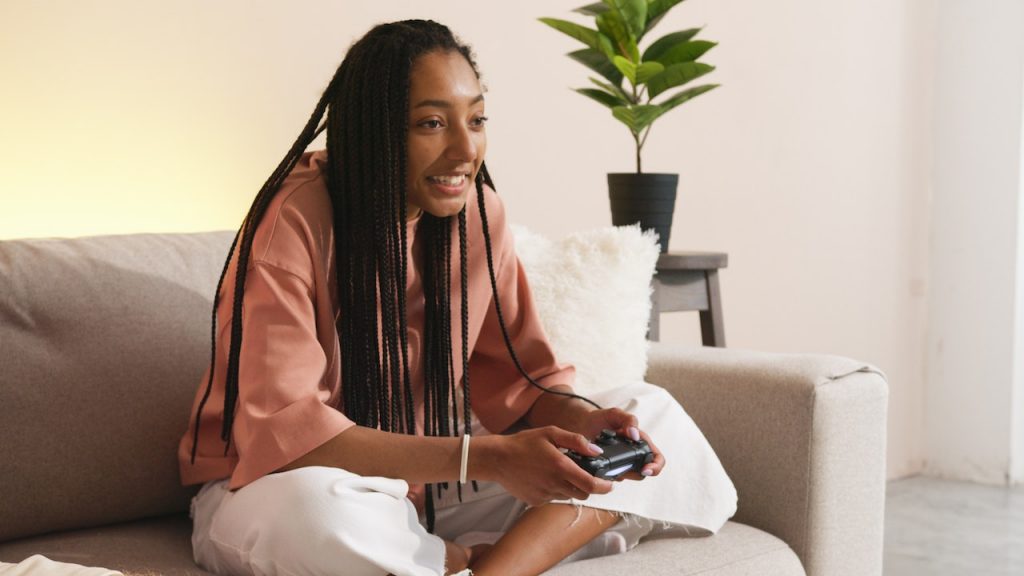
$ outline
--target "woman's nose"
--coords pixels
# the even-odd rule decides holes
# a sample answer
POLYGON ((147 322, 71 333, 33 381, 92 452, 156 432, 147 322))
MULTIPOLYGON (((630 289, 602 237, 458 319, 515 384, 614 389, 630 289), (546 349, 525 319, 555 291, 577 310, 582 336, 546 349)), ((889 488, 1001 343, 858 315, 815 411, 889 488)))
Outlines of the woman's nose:
POLYGON ((477 144, 474 139, 474 135, 468 127, 464 127, 455 128, 450 131, 450 138, 447 151, 450 159, 462 161, 470 161, 475 160, 477 153, 477 144))

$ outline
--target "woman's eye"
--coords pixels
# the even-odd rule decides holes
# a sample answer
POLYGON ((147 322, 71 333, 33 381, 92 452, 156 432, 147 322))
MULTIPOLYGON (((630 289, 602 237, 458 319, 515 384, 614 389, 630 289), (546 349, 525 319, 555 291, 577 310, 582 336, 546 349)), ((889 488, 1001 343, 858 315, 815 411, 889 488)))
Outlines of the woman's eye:
POLYGON ((419 126, 424 127, 429 129, 433 129, 440 128, 442 125, 440 121, 435 119, 430 120, 426 120, 420 123, 419 126))
POLYGON ((485 116, 479 116, 474 119, 472 123, 476 126, 483 126, 488 122, 489 118, 485 116))

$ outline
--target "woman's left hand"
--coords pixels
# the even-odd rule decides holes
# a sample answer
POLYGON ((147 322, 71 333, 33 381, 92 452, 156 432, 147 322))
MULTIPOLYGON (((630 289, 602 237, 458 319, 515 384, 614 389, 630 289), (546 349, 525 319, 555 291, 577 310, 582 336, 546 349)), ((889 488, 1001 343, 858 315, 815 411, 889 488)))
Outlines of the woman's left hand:
POLYGON ((600 435, 601 431, 606 429, 614 431, 618 435, 636 440, 645 440, 654 455, 653 461, 645 465, 641 472, 631 471, 620 478, 640 480, 650 476, 658 476, 665 465, 665 458, 649 436, 640 429, 637 419, 634 415, 618 408, 610 408, 589 411, 583 418, 578 431, 590 439, 595 439, 600 435))

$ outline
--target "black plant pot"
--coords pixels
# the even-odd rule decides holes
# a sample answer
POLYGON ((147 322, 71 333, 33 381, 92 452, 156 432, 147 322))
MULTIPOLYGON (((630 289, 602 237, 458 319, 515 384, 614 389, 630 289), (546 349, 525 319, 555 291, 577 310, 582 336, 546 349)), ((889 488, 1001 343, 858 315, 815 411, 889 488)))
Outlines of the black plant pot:
POLYGON ((613 225, 620 226, 638 223, 643 230, 651 229, 658 233, 662 253, 667 252, 677 191, 678 174, 650 173, 609 173, 607 177, 608 183, 613 225))

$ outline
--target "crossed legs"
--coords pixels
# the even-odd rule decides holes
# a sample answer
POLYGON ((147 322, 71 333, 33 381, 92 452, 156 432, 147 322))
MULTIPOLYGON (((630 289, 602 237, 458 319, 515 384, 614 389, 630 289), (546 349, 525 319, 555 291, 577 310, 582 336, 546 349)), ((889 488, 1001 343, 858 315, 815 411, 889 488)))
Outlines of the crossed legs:
POLYGON ((527 510, 510 530, 489 549, 475 552, 478 557, 470 559, 470 566, 476 576, 530 576, 539 574, 556 564, 618 522, 618 515, 612 512, 590 508, 580 508, 578 513, 576 506, 564 504, 548 504, 527 510))
POLYGON ((457 531, 444 536, 450 540, 469 527, 505 533, 491 546, 460 547, 427 533, 416 517, 416 511, 405 497, 407 486, 403 481, 357 476, 338 469, 311 467, 266 476, 235 492, 229 492, 224 481, 206 486, 193 503, 194 526, 193 545, 196 562, 219 574, 288 574, 333 575, 343 567, 346 574, 374 576, 390 573, 406 576, 438 576, 447 558, 450 572, 461 570, 457 555, 480 576, 540 574, 618 522, 616 513, 551 503, 522 511, 521 504, 508 506, 508 494, 464 505, 438 524, 457 531))

